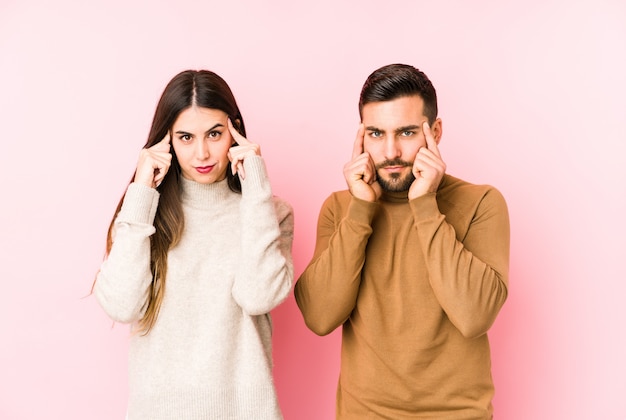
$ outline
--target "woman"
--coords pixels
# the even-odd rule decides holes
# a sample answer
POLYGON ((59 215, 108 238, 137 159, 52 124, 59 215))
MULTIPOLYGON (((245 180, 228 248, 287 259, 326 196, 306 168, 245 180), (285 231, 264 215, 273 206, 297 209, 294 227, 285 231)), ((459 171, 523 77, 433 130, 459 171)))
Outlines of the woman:
POLYGON ((231 91, 223 79, 210 71, 184 71, 171 80, 160 98, 146 145, 141 153, 133 179, 119 204, 108 233, 106 258, 96 278, 94 292, 102 307, 114 321, 134 324, 135 333, 131 339, 129 370, 130 389, 128 419, 282 419, 272 379, 271 324, 269 312, 287 297, 293 281, 291 250, 293 234, 293 214, 289 204, 273 196, 259 146, 245 139, 244 122, 231 91))

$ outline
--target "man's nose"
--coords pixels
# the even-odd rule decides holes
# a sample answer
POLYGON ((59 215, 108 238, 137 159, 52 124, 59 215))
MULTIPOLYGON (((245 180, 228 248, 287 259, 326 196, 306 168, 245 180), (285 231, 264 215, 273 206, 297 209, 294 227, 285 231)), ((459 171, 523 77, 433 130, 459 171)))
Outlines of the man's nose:
POLYGON ((394 138, 390 136, 390 138, 385 139, 385 144, 384 148, 385 158, 390 160, 395 159, 401 156, 401 150, 399 146, 399 142, 394 138))

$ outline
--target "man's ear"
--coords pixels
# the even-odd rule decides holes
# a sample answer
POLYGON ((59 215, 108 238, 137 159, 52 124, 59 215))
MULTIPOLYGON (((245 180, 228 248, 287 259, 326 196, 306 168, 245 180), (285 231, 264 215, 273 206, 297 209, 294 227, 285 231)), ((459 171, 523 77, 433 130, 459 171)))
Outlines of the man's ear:
POLYGON ((441 140, 443 131, 442 128, 442 120, 439 118, 437 118, 431 127, 431 131, 435 140, 438 145, 440 141, 441 140))

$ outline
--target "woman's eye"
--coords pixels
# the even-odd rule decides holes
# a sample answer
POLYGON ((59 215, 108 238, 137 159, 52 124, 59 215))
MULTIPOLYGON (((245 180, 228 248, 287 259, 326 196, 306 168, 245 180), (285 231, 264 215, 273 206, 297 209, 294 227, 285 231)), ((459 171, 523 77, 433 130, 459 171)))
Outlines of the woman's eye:
POLYGON ((184 134, 180 136, 180 139, 185 142, 187 142, 191 140, 191 136, 188 134, 184 134))
POLYGON ((208 133, 208 137, 211 139, 217 139, 221 136, 221 132, 219 131, 212 131, 208 133))

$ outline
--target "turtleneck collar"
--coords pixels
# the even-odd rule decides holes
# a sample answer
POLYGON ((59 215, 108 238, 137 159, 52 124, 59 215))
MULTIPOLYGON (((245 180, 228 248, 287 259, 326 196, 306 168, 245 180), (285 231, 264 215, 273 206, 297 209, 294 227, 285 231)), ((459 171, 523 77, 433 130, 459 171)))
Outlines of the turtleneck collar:
POLYGON ((404 191, 398 192, 393 192, 383 191, 380 199, 383 201, 394 203, 404 203, 408 202, 408 190, 404 191))
POLYGON ((185 178, 181 176, 179 178, 181 189, 181 198, 182 202, 196 208, 208 208, 218 203, 223 202, 233 194, 237 194, 229 188, 227 179, 209 184, 202 184, 185 178))
MULTIPOLYGON (((383 191, 381 196, 381 200, 393 203, 401 203, 408 202, 408 190, 404 191, 398 192, 391 192, 383 191)), ((437 191, 441 190, 445 186, 450 182, 448 174, 444 174, 444 175, 438 187, 437 191)))

